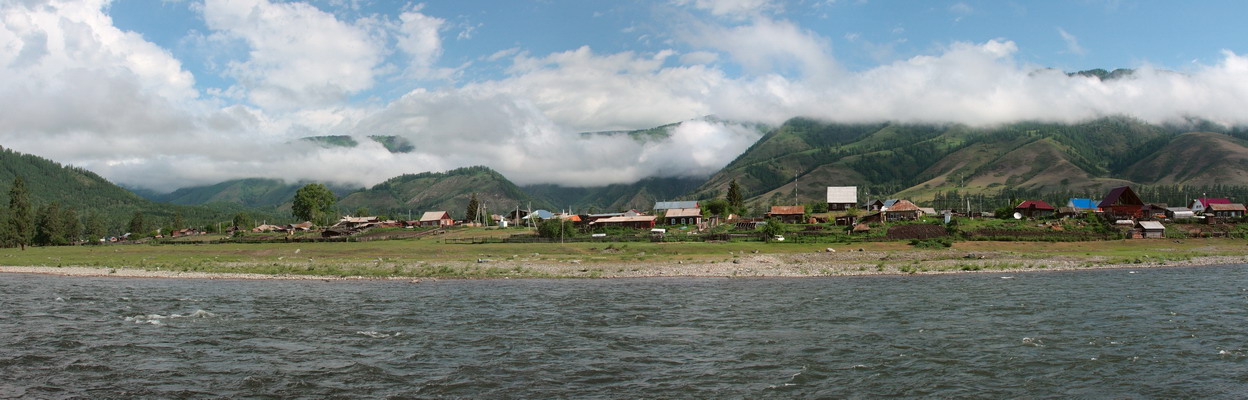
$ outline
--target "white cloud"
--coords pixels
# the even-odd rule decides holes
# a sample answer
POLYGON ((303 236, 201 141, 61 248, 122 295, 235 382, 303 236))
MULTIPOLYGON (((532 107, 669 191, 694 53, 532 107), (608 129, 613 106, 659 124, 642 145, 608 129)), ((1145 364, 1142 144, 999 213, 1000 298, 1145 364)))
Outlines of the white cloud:
POLYGON ((713 49, 727 53, 737 62, 754 74, 780 73, 788 75, 797 74, 808 78, 823 79, 839 72, 827 40, 810 31, 803 29, 791 21, 759 17, 752 20, 747 25, 727 26, 712 24, 702 24, 695 30, 686 34, 685 40, 695 46, 713 49))
POLYGON ((1081 55, 1085 55, 1086 51, 1079 43, 1078 38, 1072 34, 1068 33, 1065 29, 1058 27, 1057 30, 1067 47, 1067 51, 1072 54, 1081 55))
MULTIPOLYGON (((215 39, 242 43, 246 54, 228 67, 240 84, 221 92, 197 93, 194 79, 169 52, 113 25, 100 0, 0 6, 0 139, 7 147, 87 167, 119 182, 166 189, 251 176, 370 185, 400 174, 481 164, 498 169, 515 182, 593 185, 630 182, 649 176, 706 175, 722 167, 757 139, 759 133, 738 124, 697 120, 702 116, 777 124, 797 115, 844 122, 892 121, 988 125, 1025 120, 1073 122, 1109 115, 1126 115, 1157 123, 1200 117, 1224 124, 1248 125, 1248 58, 1229 51, 1214 65, 1195 65, 1181 74, 1143 65, 1130 77, 1109 81, 1075 76, 1018 61, 1019 46, 1004 38, 978 43, 956 42, 926 54, 855 72, 840 70, 827 39, 786 20, 755 14, 740 20, 688 21, 689 30, 673 34, 672 50, 653 52, 596 52, 587 47, 536 55, 518 46, 481 59, 506 67, 503 77, 438 88, 413 89, 397 100, 350 104, 343 98, 372 89, 381 76, 413 79, 412 71, 425 70, 424 79, 438 76, 446 21, 411 8, 401 16, 348 22, 303 3, 232 0, 205 0, 203 14, 215 39), (395 155, 368 141, 356 149, 321 149, 292 139, 325 134, 396 135, 410 139, 417 151, 395 155), (581 136, 579 132, 647 128, 684 120, 668 140, 639 142, 622 135, 581 136), (386 55, 396 55, 405 65, 387 67, 386 55), (227 95, 252 99, 249 104, 232 104, 227 95)), ((719 16, 746 15, 749 2, 685 2, 719 16)))
MULTIPOLYGON (((333 15, 305 3, 272 3, 267 0, 205 0, 203 14, 208 27, 227 37, 245 41, 251 48, 245 59, 230 63, 229 72, 247 92, 248 99, 254 104, 271 109, 292 109, 305 106, 324 106, 342 101, 349 95, 371 88, 375 84, 376 68, 383 60, 383 49, 380 41, 369 35, 366 29, 339 20, 333 15)), ((412 45, 414 50, 418 50, 419 45, 412 45)))

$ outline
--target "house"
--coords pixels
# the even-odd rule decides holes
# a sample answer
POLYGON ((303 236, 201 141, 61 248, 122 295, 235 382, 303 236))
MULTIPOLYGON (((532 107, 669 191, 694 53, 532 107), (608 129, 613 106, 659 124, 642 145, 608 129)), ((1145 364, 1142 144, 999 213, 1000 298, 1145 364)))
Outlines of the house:
POLYGON ((914 220, 919 219, 921 212, 918 206, 907 200, 890 200, 892 203, 885 202, 886 205, 882 212, 883 221, 914 220))
POLYGON ((653 210, 657 212, 665 210, 678 209, 700 208, 698 201, 666 201, 662 202, 656 202, 653 210))
POLYGON ((430 211, 423 214, 420 220, 420 226, 433 226, 437 227, 450 226, 454 225, 454 221, 447 211, 430 211))
POLYGON ((314 225, 310 221, 306 221, 301 223, 295 224, 290 224, 286 227, 288 231, 307 231, 311 230, 314 225))
POLYGON ((901 200, 895 199, 889 199, 883 201, 879 209, 881 211, 885 211, 900 201, 901 200))
POLYGON ((1232 202, 1226 198, 1197 198, 1190 203, 1189 208, 1197 215, 1204 213, 1209 206, 1213 204, 1231 204, 1232 202))
POLYGON ((679 208, 675 209, 668 209, 664 217, 668 225, 699 225, 702 221, 702 214, 700 209, 696 208, 679 208))
POLYGON ((1097 202, 1091 199, 1085 198, 1070 198, 1067 203, 1065 207, 1070 207, 1076 210, 1076 212, 1093 211, 1097 210, 1097 202))
POLYGON ((857 186, 837 186, 835 187, 827 187, 827 193, 826 198, 828 205, 828 210, 833 211, 842 210, 846 210, 857 206, 857 186))
POLYGON ((871 211, 880 211, 884 206, 884 202, 880 200, 873 200, 868 202, 864 205, 864 209, 871 211))
POLYGON ((1195 213, 1189 208, 1183 207, 1170 207, 1165 209, 1166 218, 1171 219, 1190 219, 1195 217, 1195 213))
POLYGON ((805 206, 772 206, 770 210, 767 214, 767 218, 774 218, 786 223, 801 223, 805 212, 805 206))
POLYGON ((1141 217, 1143 211, 1144 203, 1132 189, 1128 186, 1123 186, 1112 189, 1109 193, 1098 205, 1103 211, 1108 219, 1133 219, 1141 217))
POLYGON ((1243 204, 1233 203, 1228 204, 1216 203, 1206 205, 1205 214, 1220 218, 1240 218, 1244 216, 1246 211, 1248 211, 1243 204))
POLYGON ((834 218, 834 224, 838 226, 851 226, 855 225, 858 221, 858 217, 851 215, 842 215, 834 218))
POLYGON ((1053 216, 1055 209, 1046 202, 1039 200, 1028 200, 1021 203, 1014 208, 1015 212, 1026 218, 1041 218, 1053 216))
POLYGON ((920 213, 921 216, 926 215, 936 215, 938 214, 936 210, 934 208, 930 207, 919 207, 920 213))
POLYGON ((1139 221, 1136 225, 1137 230, 1141 233, 1141 238, 1165 238, 1165 227, 1161 222, 1155 221, 1139 221))
POLYGON ((656 216, 637 215, 639 216, 619 216, 599 219, 591 223, 591 226, 614 227, 641 229, 653 229, 657 220, 656 216))

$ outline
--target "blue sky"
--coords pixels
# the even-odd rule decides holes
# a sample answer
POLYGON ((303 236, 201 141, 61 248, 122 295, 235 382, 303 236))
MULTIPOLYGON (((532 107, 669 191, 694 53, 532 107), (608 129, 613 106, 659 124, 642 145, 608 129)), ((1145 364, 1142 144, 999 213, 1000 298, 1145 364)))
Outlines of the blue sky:
POLYGON ((872 0, 436 1, 403 3, 361 0, 22 0, 0 3, 0 66, 8 78, 0 87, 0 139, 11 148, 86 167, 123 184, 168 189, 252 176, 368 185, 399 174, 487 164, 520 183, 591 185, 629 182, 649 176, 703 176, 721 168, 761 135, 744 121, 775 125, 798 115, 833 121, 953 122, 981 126, 1027 120, 1070 122, 1120 114, 1159 124, 1201 118, 1228 125, 1248 125, 1248 40, 1241 18, 1248 4, 1236 1, 878 1, 872 0), (394 155, 370 143, 352 150, 311 148, 295 140, 306 135, 399 135, 417 144, 415 153, 394 155), (668 140, 643 143, 577 135, 586 131, 641 129, 685 120, 668 140), (1061 73, 1096 68, 1136 68, 1131 79, 1103 81, 1061 73))

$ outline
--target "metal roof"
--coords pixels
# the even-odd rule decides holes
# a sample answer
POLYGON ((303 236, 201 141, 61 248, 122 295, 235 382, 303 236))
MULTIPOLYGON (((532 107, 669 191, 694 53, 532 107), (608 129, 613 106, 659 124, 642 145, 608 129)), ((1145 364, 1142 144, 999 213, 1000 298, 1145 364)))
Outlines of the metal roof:
POLYGON ((698 217, 702 215, 700 210, 696 208, 681 208, 679 209, 669 209, 665 215, 666 218, 681 217, 698 217))
POLYGON ((697 201, 665 201, 661 202, 656 202, 653 210, 685 209, 692 208, 698 208, 699 206, 697 201))
POLYGON ((1139 221, 1139 226, 1147 230, 1163 230, 1165 229, 1164 225, 1160 222, 1156 221, 1139 221))
POLYGON ((1082 209, 1093 209, 1097 207, 1094 200, 1086 198, 1072 198, 1068 200, 1067 206, 1082 209))
POLYGON ((778 215, 784 215, 805 214, 805 206, 771 206, 769 214, 778 215))
POLYGON ((420 221, 424 222, 437 221, 444 219, 444 215, 446 219, 450 219, 449 213, 442 211, 431 211, 423 213, 420 221))

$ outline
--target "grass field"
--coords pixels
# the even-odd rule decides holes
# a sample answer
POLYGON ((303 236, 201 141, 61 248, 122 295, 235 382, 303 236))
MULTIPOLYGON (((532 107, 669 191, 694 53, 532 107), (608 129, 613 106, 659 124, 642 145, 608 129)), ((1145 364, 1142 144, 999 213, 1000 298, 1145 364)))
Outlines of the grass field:
POLYGON ((730 261, 740 256, 771 255, 777 256, 818 253, 831 246, 840 252, 862 251, 884 254, 916 262, 962 259, 975 254, 991 253, 1013 260, 1041 261, 1050 259, 1082 262, 1092 265, 1179 261, 1202 257, 1242 256, 1248 253, 1248 241, 1240 239, 1169 239, 1074 242, 997 242, 977 241, 959 242, 946 249, 915 249, 905 241, 840 244, 820 244, 742 242, 616 243, 448 244, 443 239, 509 234, 518 232, 468 228, 426 238, 361 242, 224 244, 147 244, 47 247, 31 247, 24 251, 17 249, 0 249, 0 265, 60 267, 79 266, 113 269, 121 268, 163 271, 381 277, 560 277, 565 275, 529 269, 525 265, 572 263, 590 269, 603 270, 626 264, 633 268, 650 264, 699 264, 730 261), (496 263, 480 261, 508 261, 496 263))

